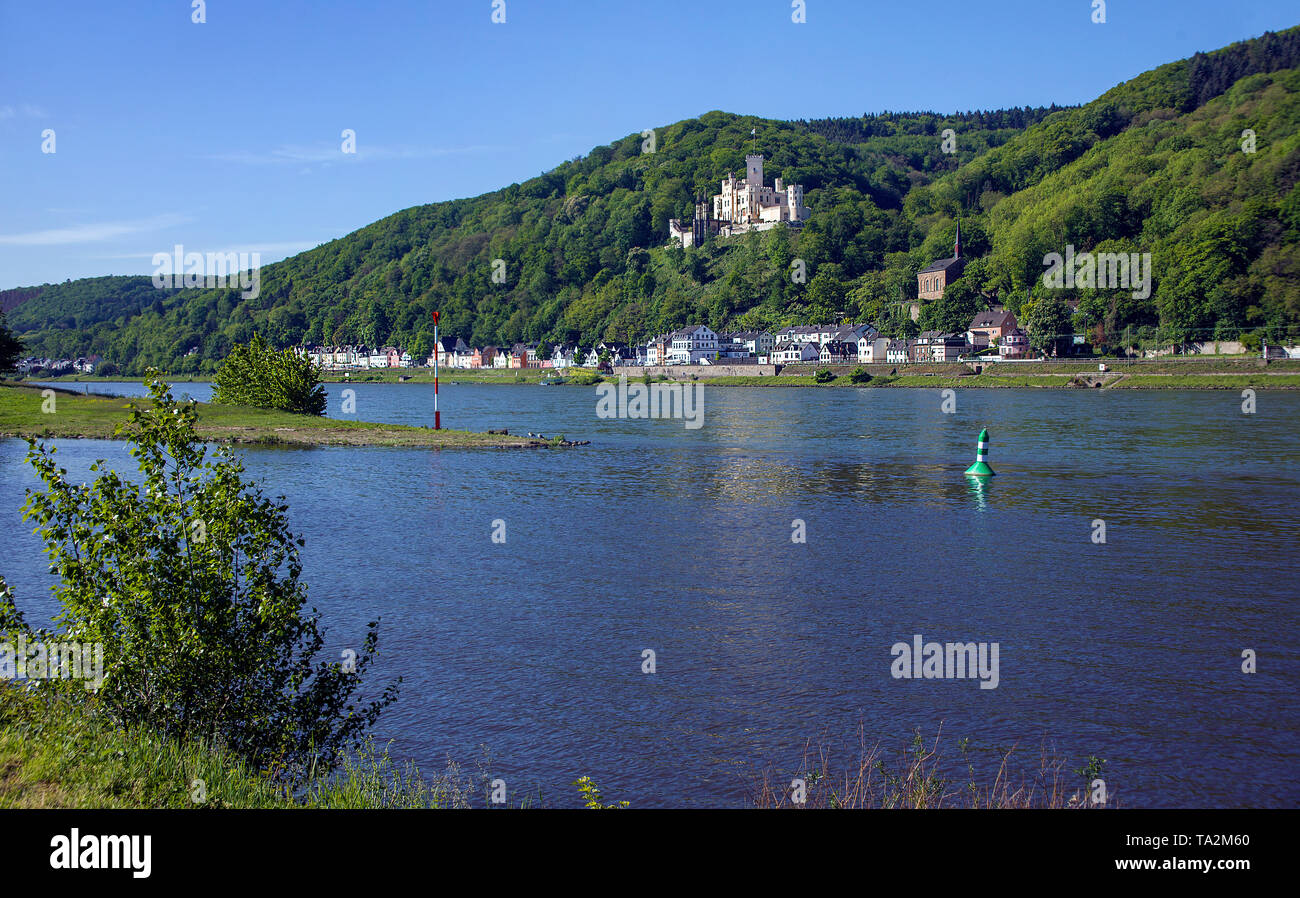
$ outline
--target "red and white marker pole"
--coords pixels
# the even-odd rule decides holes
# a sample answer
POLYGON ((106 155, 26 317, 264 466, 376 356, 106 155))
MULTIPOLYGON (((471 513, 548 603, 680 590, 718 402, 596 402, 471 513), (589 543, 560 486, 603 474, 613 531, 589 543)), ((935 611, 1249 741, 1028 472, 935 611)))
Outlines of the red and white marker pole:
POLYGON ((434 311, 432 315, 434 323, 435 348, 434 353, 434 380, 435 392, 434 399, 435 429, 440 429, 440 413, 438 409, 438 357, 440 346, 438 339, 438 323, 440 315, 438 311, 434 311))

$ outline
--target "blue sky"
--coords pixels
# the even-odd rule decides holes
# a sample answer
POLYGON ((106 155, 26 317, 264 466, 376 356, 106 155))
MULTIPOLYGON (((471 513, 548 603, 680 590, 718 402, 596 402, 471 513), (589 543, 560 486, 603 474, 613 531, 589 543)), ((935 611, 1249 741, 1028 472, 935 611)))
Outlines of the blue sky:
POLYGON ((791 0, 505 0, 505 24, 492 23, 493 0, 423 0, 419 2, 207 0, 205 24, 192 23, 191 0, 126 0, 120 3, 0 1, 0 288, 102 274, 151 273, 151 257, 180 243, 190 252, 261 251, 264 264, 322 243, 411 205, 477 194, 527 179, 613 139, 716 109, 783 119, 922 109, 942 111, 1086 102, 1111 87, 1159 64, 1297 23, 1294 2, 1110 0, 1104 25, 1092 24, 1092 0, 1020 0, 902 3, 891 0, 806 0, 806 23, 791 22, 791 0), (356 131, 356 154, 341 152, 343 129, 356 131), (55 153, 42 153, 42 131, 55 133, 55 153))

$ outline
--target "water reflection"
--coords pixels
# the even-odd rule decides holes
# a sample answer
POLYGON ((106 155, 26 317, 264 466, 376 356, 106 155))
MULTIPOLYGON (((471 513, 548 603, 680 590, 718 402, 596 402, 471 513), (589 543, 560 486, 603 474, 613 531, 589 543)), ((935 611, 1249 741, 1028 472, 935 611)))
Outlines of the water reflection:
MULTIPOLYGON (((376 734, 426 768, 475 758, 485 742, 512 784, 563 797, 578 770, 637 806, 742 804, 748 783, 735 770, 800 755, 809 737, 851 735, 862 723, 870 740, 907 740, 916 725, 987 745, 1052 741, 1077 766, 1092 753, 1123 771, 1126 805, 1295 805, 1300 714, 1289 690, 1300 676, 1294 585, 1300 578, 1294 510, 1300 501, 1300 394, 1278 392, 1252 417, 1216 393, 964 392, 960 415, 942 415, 934 391, 708 388, 703 430, 689 431, 678 421, 599 420, 591 389, 461 385, 442 392, 444 425, 555 433, 593 441, 588 448, 559 452, 241 449, 250 475, 289 500, 292 527, 306 538, 303 576, 334 640, 343 648, 375 617, 383 618, 377 680, 401 674, 406 688, 376 734), (891 679, 889 645, 916 631, 946 639, 999 641, 1003 678, 996 691, 891 679), (984 424, 998 436, 998 481, 965 477, 972 432, 984 424), (1270 674, 1246 681, 1232 661, 1246 645, 1270 651, 1270 674), (641 675, 641 651, 658 652, 658 674, 641 675), (1108 544, 1089 540, 1094 518, 1108 521, 1108 544), (497 518, 506 522, 508 542, 490 541, 497 518), (806 543, 791 540, 794 519, 806 523, 806 543), (1232 769, 1234 776, 1205 778, 1206 767, 1232 769)), ((19 440, 0 440, 0 569, 37 626, 54 614, 41 545, 18 515, 25 487, 36 485, 19 440)), ((355 384, 358 419, 427 424, 433 390, 423 385, 355 384)), ((60 461, 79 482, 98 456, 123 473, 133 465, 119 442, 59 441, 60 461)), ((341 385, 330 385, 330 414, 339 416, 341 385)), ((204 384, 178 384, 203 399, 204 384)))

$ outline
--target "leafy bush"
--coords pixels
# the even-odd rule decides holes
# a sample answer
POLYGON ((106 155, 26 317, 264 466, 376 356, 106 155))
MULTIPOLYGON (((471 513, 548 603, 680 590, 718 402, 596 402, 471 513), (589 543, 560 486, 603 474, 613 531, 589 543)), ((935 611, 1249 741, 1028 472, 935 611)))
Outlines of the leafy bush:
POLYGON ((573 785, 577 786, 582 796, 585 809, 625 809, 631 805, 628 801, 605 802, 597 786, 589 776, 582 776, 573 785))
POLYGON ((814 380, 820 384, 824 384, 832 382, 836 376, 830 369, 819 369, 814 376, 814 380))
POLYGON ((581 386, 591 386, 601 383, 605 380, 598 372, 592 371, 575 371, 570 378, 570 383, 581 386))
POLYGON ((239 344, 234 347, 216 374, 212 397, 214 403, 257 407, 311 415, 323 415, 326 407, 325 390, 320 384, 320 371, 310 359, 300 356, 291 349, 273 350, 256 333, 248 344, 239 344))
MULTIPOLYGON (((195 433, 196 413, 191 404, 177 402, 151 371, 149 407, 134 407, 125 431, 139 465, 138 485, 109 470, 88 485, 72 483, 55 461, 55 450, 29 440, 28 458, 47 490, 29 492, 23 515, 36 523, 58 583, 60 633, 34 637, 103 644, 104 677, 93 704, 121 726, 146 726, 165 738, 203 738, 277 775, 299 781, 311 769, 328 770, 363 740, 366 730, 397 694, 397 682, 389 685, 378 699, 362 704, 354 696, 378 646, 377 621, 372 621, 357 652, 345 654, 345 664, 317 659, 325 642, 315 610, 305 615, 306 589, 299 581, 301 540, 288 529, 286 505, 271 501, 243 477, 243 465, 226 448, 210 453, 195 433)), ((28 630, 9 595, 0 594, 0 631, 28 630)), ((84 683, 67 691, 85 697, 84 683)))
POLYGON ((854 384, 865 384, 871 381, 872 377, 862 366, 857 366, 850 372, 849 377, 850 382, 854 384))

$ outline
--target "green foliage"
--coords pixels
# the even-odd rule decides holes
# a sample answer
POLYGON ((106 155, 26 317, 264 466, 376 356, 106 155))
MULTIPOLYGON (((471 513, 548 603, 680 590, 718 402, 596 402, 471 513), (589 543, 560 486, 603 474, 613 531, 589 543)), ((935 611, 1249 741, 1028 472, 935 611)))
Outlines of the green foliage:
POLYGON ((426 350, 432 340, 431 311, 442 312, 441 331, 481 344, 628 342, 690 323, 764 329, 843 318, 876 322, 887 337, 905 336, 916 326, 902 310, 916 296, 916 271, 950 252, 958 216, 968 270, 933 307, 922 309, 928 329, 963 330, 985 301, 1018 302, 1043 273, 1043 255, 1066 249, 1152 253, 1153 294, 1135 299, 1129 291, 1077 289, 1070 294, 1095 345, 1106 346, 1144 328, 1166 340, 1260 332, 1274 339, 1300 330, 1300 168, 1300 29, 1294 28, 1157 68, 1114 88, 1085 106, 940 115, 919 112, 790 123, 715 112, 657 129, 657 152, 643 155, 640 134, 629 135, 529 181, 478 197, 405 209, 345 237, 263 269, 260 297, 246 300, 233 288, 172 291, 158 304, 148 278, 106 279, 13 291, 15 324, 33 352, 52 356, 101 355, 133 374, 152 364, 180 374, 212 372, 233 347, 261 334, 272 347, 383 341, 426 350), (755 149, 765 155, 765 179, 803 183, 812 217, 805 228, 708 241, 701 248, 666 247, 668 218, 690 218, 695 194, 710 192, 755 149), (956 132, 957 153, 942 153, 942 131, 956 132), (507 282, 492 281, 492 259, 506 261, 507 282), (1242 132, 1256 133, 1257 152, 1241 152, 1242 132), (807 265, 806 282, 790 278, 796 259, 807 265))
POLYGON ((582 386, 592 386, 601 383, 604 379, 598 372, 578 370, 572 373, 568 379, 571 384, 582 386))
POLYGON ((1107 762, 1105 759, 1100 759, 1094 755, 1090 755, 1082 768, 1075 768, 1075 774, 1081 777, 1084 781, 1085 786, 1090 788, 1092 781, 1103 776, 1107 762))
POLYGON ((822 384, 829 383, 835 380, 836 375, 829 369, 818 369, 814 375, 814 379, 817 383, 822 384))
POLYGON ((0 374, 10 373, 15 370, 17 361, 23 350, 23 344, 14 335, 7 325, 4 313, 0 311, 0 374))
POLYGON ((583 798, 585 809, 624 809, 630 806, 629 801, 621 801, 605 803, 597 786, 589 777, 583 776, 572 785, 577 786, 583 798))
POLYGON ((319 774, 292 791, 218 745, 202 740, 167 739, 145 727, 122 727, 55 692, 0 683, 0 767, 6 772, 0 783, 0 808, 23 807, 187 809, 204 808, 283 808, 426 809, 482 807, 485 794, 478 779, 489 778, 485 766, 490 757, 478 763, 477 777, 450 760, 444 772, 431 775, 413 764, 392 758, 388 747, 367 740, 353 753, 343 756, 336 770, 319 774))
POLYGON ((862 366, 857 366, 852 370, 848 376, 851 383, 859 385, 869 383, 872 378, 871 374, 865 370, 862 366))
POLYGON ((307 358, 290 349, 275 350, 267 346, 256 333, 248 344, 235 346, 217 373, 214 381, 212 399, 214 403, 280 410, 298 414, 323 415, 326 408, 325 390, 321 384, 319 369, 307 358))
MULTIPOLYGON (((154 378, 148 383, 153 406, 135 409, 125 430, 139 466, 138 484, 94 463, 97 478, 90 485, 73 483, 55 461, 55 449, 29 441, 29 458, 46 491, 29 491, 24 513, 44 539, 52 573, 58 575, 59 632, 48 637, 103 644, 104 679, 93 700, 96 707, 122 726, 146 726, 165 738, 206 740, 290 781, 334 766, 341 754, 355 747, 398 689, 394 682, 376 700, 361 702, 355 696, 377 647, 377 621, 371 623, 350 664, 319 659, 325 641, 315 613, 305 614, 306 589, 299 581, 301 540, 288 529, 286 505, 268 499, 244 477, 242 463, 225 448, 210 454, 196 435, 193 405, 175 401, 166 385, 154 378)), ((10 596, 0 603, 0 624, 9 630, 25 628, 10 596)), ((84 696, 81 683, 68 691, 84 696)))
POLYGON ((1070 311, 1059 291, 1052 290, 1032 305, 1026 317, 1026 323, 1030 333, 1030 342, 1033 348, 1055 355, 1063 347, 1065 340, 1071 337, 1073 333, 1070 311))

